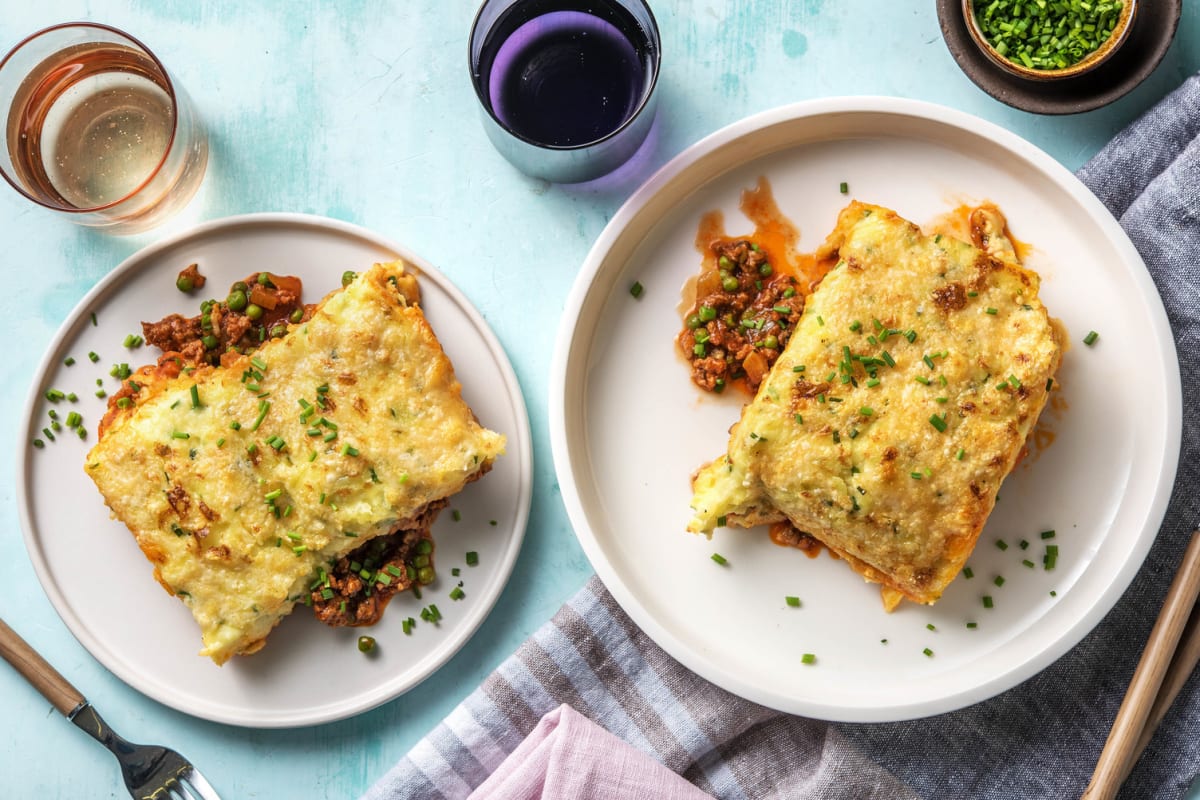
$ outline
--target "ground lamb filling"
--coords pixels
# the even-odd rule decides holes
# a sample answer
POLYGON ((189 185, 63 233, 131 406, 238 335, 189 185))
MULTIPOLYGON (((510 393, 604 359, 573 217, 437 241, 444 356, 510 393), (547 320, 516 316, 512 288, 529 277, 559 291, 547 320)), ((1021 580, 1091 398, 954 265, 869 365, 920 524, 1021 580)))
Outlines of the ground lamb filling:
POLYGON ((766 253, 750 240, 717 241, 711 246, 719 269, 702 275, 697 284, 697 301, 685 320, 685 326, 676 339, 690 363, 693 383, 708 391, 720 392, 732 382, 743 380, 747 389, 754 392, 784 349, 803 311, 804 301, 794 277, 775 271, 766 253))

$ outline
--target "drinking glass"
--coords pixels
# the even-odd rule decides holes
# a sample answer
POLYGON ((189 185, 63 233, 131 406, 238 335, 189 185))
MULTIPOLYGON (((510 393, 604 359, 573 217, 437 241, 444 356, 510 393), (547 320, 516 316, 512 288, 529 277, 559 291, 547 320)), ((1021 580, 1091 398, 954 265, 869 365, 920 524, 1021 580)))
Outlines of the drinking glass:
POLYGON ((135 233, 156 225, 188 202, 199 187, 207 163, 208 147, 204 130, 187 97, 156 56, 134 37, 106 25, 77 22, 53 26, 26 37, 0 61, 0 111, 7 109, 5 147, 0 149, 0 175, 29 200, 62 214, 75 223, 117 233, 135 233))
POLYGON ((661 58, 659 33, 651 8, 641 0, 485 0, 472 26, 469 44, 469 64, 472 81, 483 110, 483 121, 488 136, 500 153, 522 172, 558 183, 576 183, 603 176, 628 160, 641 146, 654 122, 656 107, 655 89, 661 58))

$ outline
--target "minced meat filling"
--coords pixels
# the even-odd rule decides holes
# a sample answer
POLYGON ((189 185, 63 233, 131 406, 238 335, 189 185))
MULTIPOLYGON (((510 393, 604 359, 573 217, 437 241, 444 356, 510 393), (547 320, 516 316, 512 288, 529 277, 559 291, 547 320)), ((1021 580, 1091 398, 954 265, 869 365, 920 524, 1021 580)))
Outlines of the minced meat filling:
POLYGON ((199 315, 194 317, 172 314, 157 322, 142 322, 143 336, 146 342, 160 349, 166 358, 179 358, 187 365, 218 364, 227 353, 233 356, 250 352, 269 338, 281 337, 287 332, 287 323, 301 323, 311 316, 313 306, 301 304, 301 279, 262 272, 255 272, 232 286, 225 300, 206 300, 201 303, 199 315))
POLYGON ((378 622, 391 599, 399 592, 432 582, 435 575, 433 564, 433 542, 429 535, 430 529, 438 513, 449 502, 444 499, 431 504, 416 518, 386 535, 373 539, 335 563, 330 571, 317 577, 310 590, 309 600, 318 619, 332 626, 367 626, 378 622))
POLYGON ((712 246, 718 267, 716 280, 702 280, 698 288, 698 298, 678 338, 679 345, 690 361, 693 382, 707 391, 721 392, 731 381, 743 379, 750 392, 755 391, 786 345, 803 311, 804 301, 794 277, 774 271, 765 252, 749 240, 719 241, 712 246))

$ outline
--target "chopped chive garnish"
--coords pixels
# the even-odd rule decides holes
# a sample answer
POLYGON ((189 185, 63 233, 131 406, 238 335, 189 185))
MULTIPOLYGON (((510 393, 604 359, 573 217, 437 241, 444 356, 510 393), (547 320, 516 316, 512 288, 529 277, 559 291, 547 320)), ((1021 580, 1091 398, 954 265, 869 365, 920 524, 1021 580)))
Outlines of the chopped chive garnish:
POLYGON ((841 194, 848 194, 848 182, 841 182, 839 185, 839 190, 841 194))
POLYGON ((934 369, 935 367, 931 357, 928 355, 924 355, 922 359, 929 369, 934 369))
POLYGON ((872 407, 866 406, 862 406, 859 410, 860 415, 869 417, 873 415, 874 411, 872 407))
POLYGON ((254 431, 258 429, 268 412, 271 405, 269 401, 261 400, 259 406, 259 413, 255 421, 249 430, 254 431))
POLYGON ((88 356, 89 360, 93 363, 97 363, 100 359, 99 355, 93 351, 89 351, 88 356))
POLYGON ((461 599, 465 597, 465 594, 462 588, 458 586, 454 586, 449 593, 449 598, 456 601, 461 599))
POLYGON ((186 432, 176 431, 172 431, 172 438, 185 440, 190 438, 190 434, 186 432))
POLYGON ((785 600, 786 604, 790 607, 800 607, 801 603, 799 597, 795 596, 785 596, 785 600))
POLYGON ((629 292, 635 298, 640 298, 644 291, 644 288, 640 282, 636 281, 631 285, 629 292))
POLYGON ((998 311, 995 307, 989 307, 985 309, 986 313, 990 315, 995 315, 999 312, 998 311))
POLYGON ((1055 538, 1056 532, 1053 530, 1041 531, 1040 538, 1044 540, 1055 538))
POLYGON ((932 650, 927 647, 923 649, 923 653, 928 657, 932 657, 934 654, 932 650))
POLYGON ((910 472, 910 477, 915 480, 921 480, 923 476, 921 472, 915 471, 910 472))
POLYGON ((1004 577, 999 575, 994 578, 994 583, 997 587, 1001 587, 1004 585, 1005 581, 1004 577))
POLYGON ((855 320, 850 324, 849 329, 853 332, 858 332, 862 329, 862 324, 860 320, 855 320))
POLYGON ((1083 342, 1085 345, 1090 346, 1094 344, 1098 339, 1099 335, 1096 331, 1092 330, 1084 337, 1083 342))
POLYGON ((1026 559, 1025 558, 1022 562, 1023 565, 1031 569, 1035 568, 1035 565, 1033 561, 1026 559))
POLYGON ((348 443, 345 443, 341 449, 341 455, 346 456, 354 457, 359 455, 359 451, 354 447, 348 443))
POLYGON ((718 553, 713 553, 710 559, 719 564, 724 565, 728 563, 725 557, 718 553))
POLYGON ((982 603, 984 608, 990 609, 994 607, 993 598, 986 595, 982 597, 982 603))
POLYGON ((811 653, 804 653, 801 657, 801 661, 803 664, 810 665, 814 664, 816 662, 816 658, 815 654, 811 653))
POLYGON ((190 388, 191 407, 194 409, 200 408, 201 406, 197 385, 193 384, 190 388))
POLYGON ((251 358, 251 364, 264 373, 267 369, 267 365, 266 362, 262 360, 256 356, 256 357, 251 358))
POLYGON ((468 551, 465 555, 465 563, 469 566, 476 566, 479 562, 479 557, 477 551, 468 551))
POLYGON ((896 363, 894 359, 888 351, 884 350, 885 351, 881 351, 881 357, 884 361, 889 367, 895 367, 896 363))
POLYGON ((1008 545, 1005 541, 1001 539, 997 539, 995 543, 998 548, 1002 551, 1008 550, 1008 545))
POLYGON ((934 414, 929 417, 929 423, 940 432, 945 432, 948 426, 945 417, 934 414))
POLYGON ((926 627, 929 631, 936 631, 936 626, 932 623, 928 623, 927 622, 926 627))

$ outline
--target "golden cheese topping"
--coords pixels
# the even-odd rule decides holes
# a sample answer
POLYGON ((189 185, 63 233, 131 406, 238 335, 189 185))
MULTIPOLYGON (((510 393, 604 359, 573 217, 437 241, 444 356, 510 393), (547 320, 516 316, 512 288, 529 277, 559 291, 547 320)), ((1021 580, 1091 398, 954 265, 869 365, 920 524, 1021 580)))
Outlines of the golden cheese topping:
POLYGON ((882 583, 889 608, 903 596, 921 603, 935 602, 966 561, 991 510, 1002 481, 1013 468, 1044 405, 1061 358, 1061 335, 1038 297, 1038 276, 1018 265, 948 236, 928 236, 889 209, 854 202, 844 209, 824 248, 836 251, 839 261, 808 301, 793 337, 730 435, 727 454, 704 467, 694 478, 691 532, 710 532, 721 521, 746 526, 785 519, 825 544, 869 580, 882 583))
POLYGON ((463 398, 452 367, 420 309, 409 301, 413 279, 400 262, 375 265, 345 288, 326 297, 309 320, 225 367, 208 367, 143 386, 137 407, 115 417, 87 459, 87 469, 115 516, 130 528, 164 588, 187 603, 200 627, 204 653, 217 663, 258 650, 271 629, 305 596, 316 574, 362 543, 418 516, 429 504, 455 494, 504 452, 505 436, 480 427, 463 398))

